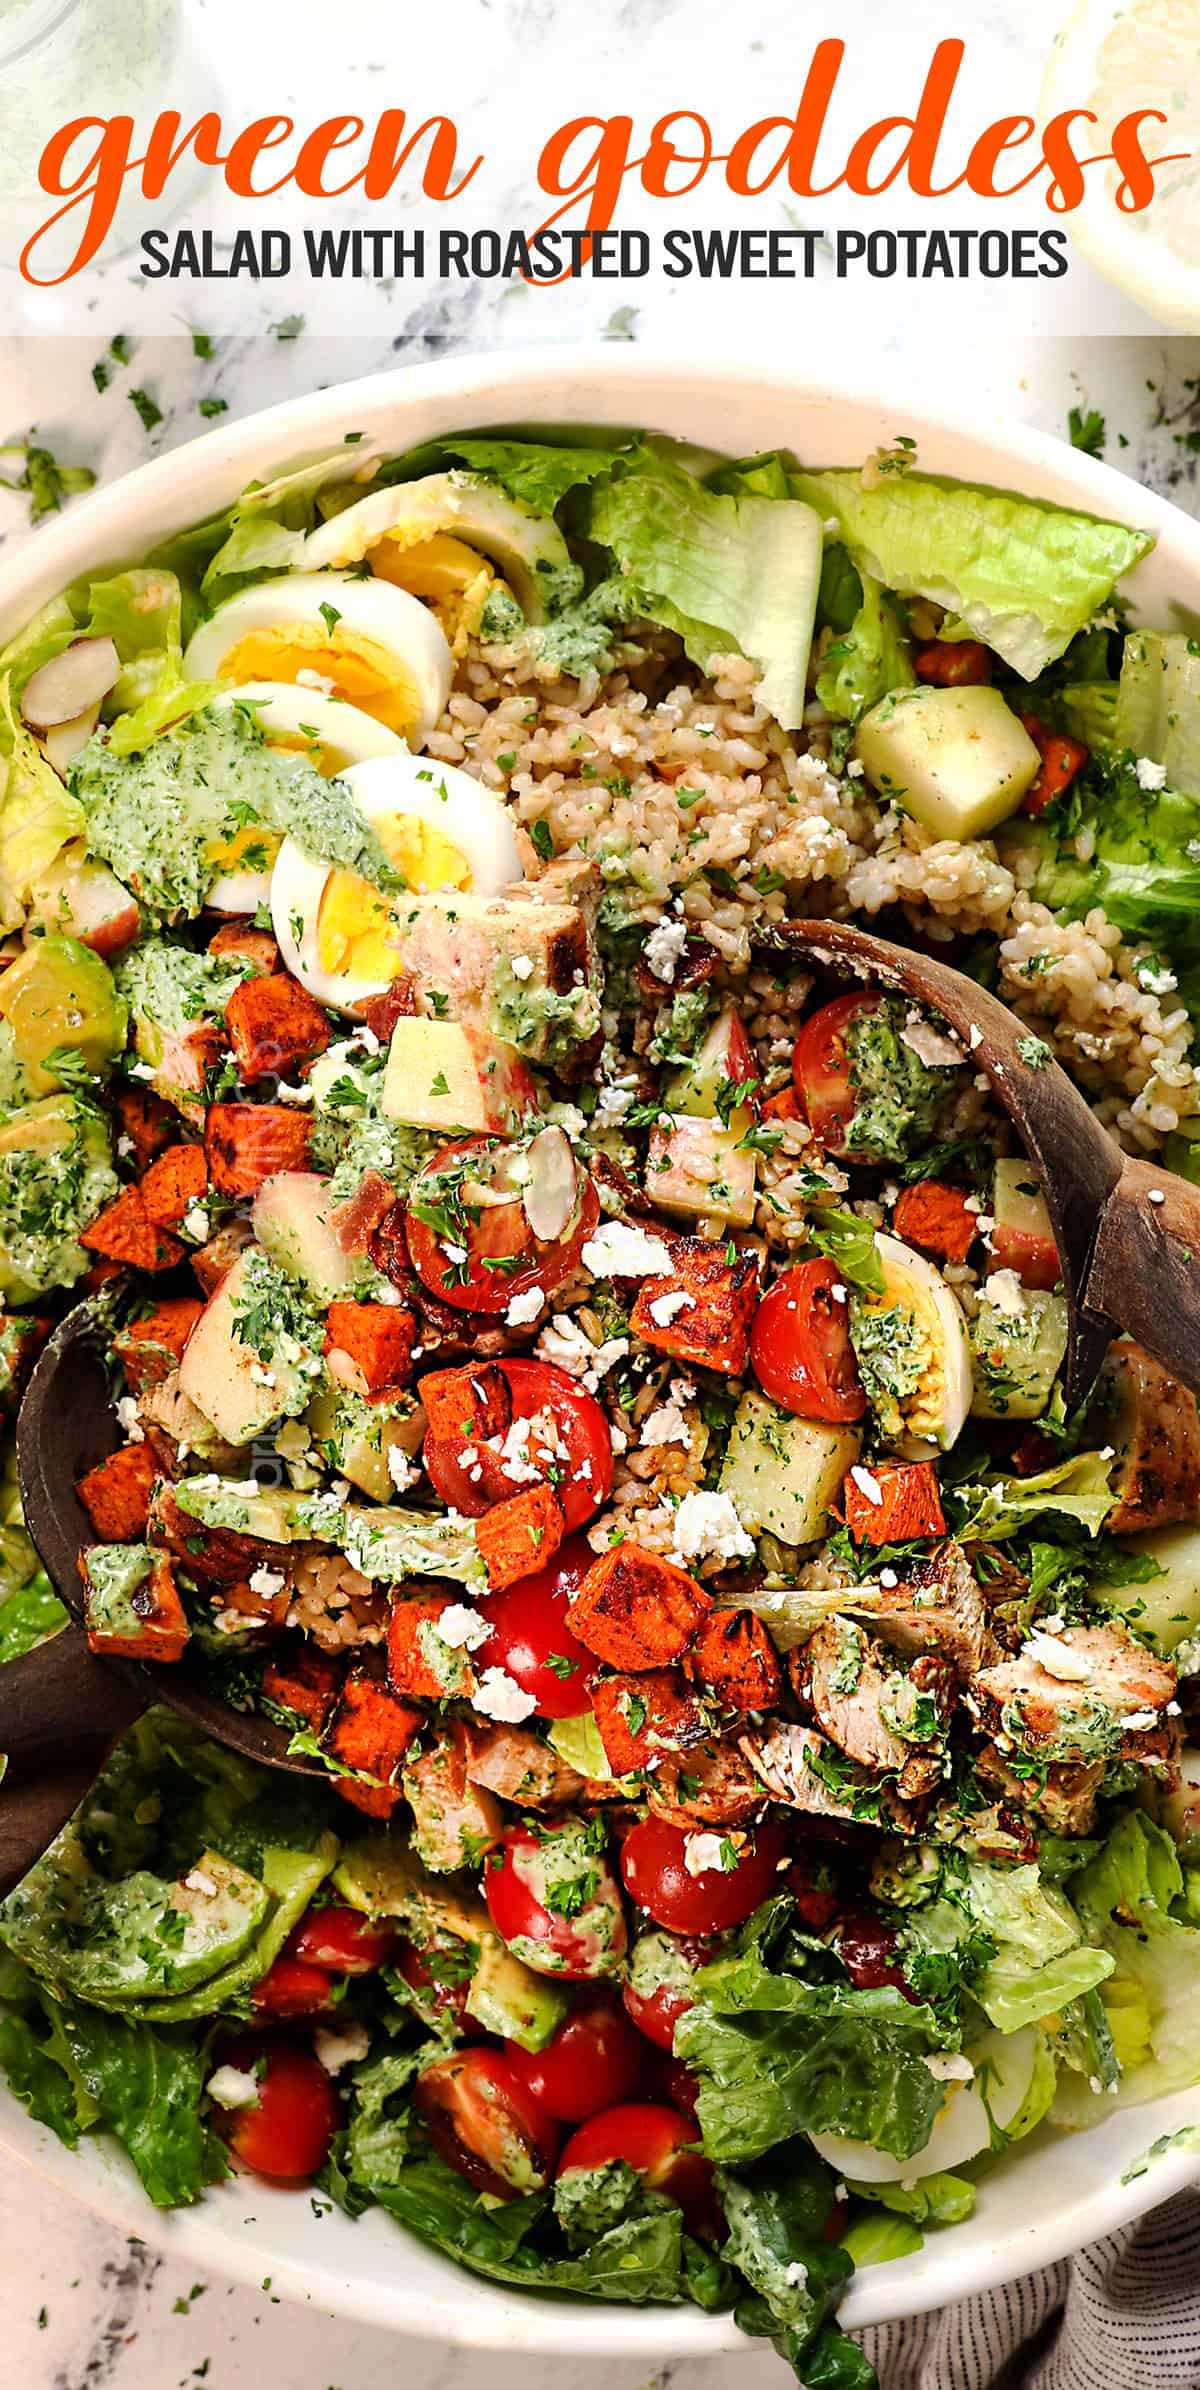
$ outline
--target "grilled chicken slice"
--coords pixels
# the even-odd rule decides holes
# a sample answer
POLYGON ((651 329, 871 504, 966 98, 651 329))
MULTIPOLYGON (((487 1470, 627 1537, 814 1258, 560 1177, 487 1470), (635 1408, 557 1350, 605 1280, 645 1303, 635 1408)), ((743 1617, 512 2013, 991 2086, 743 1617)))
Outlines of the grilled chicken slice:
POLYGON ((1069 1838, 1089 1834, 1095 1821, 1097 1795, 1107 1769, 1103 1760, 1073 1765, 1049 1764, 1028 1776, 1018 1775, 992 1742, 976 1753, 976 1769, 980 1782, 996 1794, 998 1800, 1036 1820, 1050 1832, 1069 1838))
POLYGON ((501 1724, 486 1727, 464 1721, 464 1769, 469 1782, 506 1800, 534 1809, 563 1807, 586 1797, 589 1783, 535 1735, 520 1727, 501 1724))
POLYGON ((909 1670, 897 1666, 896 1655, 849 1617, 835 1617, 824 1622, 793 1662, 793 1678, 810 1703, 819 1726, 846 1756, 866 1769, 896 1773, 902 1794, 914 1797, 933 1788, 942 1773, 941 1754, 953 1707, 956 1681, 952 1664, 933 1655, 917 1657, 909 1670))
POLYGON ((1035 1633, 1017 1654, 978 1674, 971 1697, 983 1728, 997 1737, 1002 1756, 1015 1748, 1025 1755, 1071 1765, 1121 1757, 1159 1759, 1167 1756, 1163 1714, 1175 1691, 1176 1670, 1114 1625, 1065 1628, 1060 1634, 1035 1633))
POLYGON ((962 1546, 950 1540, 917 1565, 897 1587, 881 1586, 873 1614, 879 1633, 901 1652, 936 1653, 952 1660, 962 1676, 970 1677, 998 1656, 999 1647, 990 1624, 984 1601, 962 1546))
POLYGON ((885 1824, 902 1833, 915 1831, 919 1814, 890 1783, 857 1766, 815 1729, 774 1718, 739 1739, 739 1748, 771 1796, 783 1804, 817 1816, 851 1822, 885 1824))
POLYGON ((498 1840, 503 1830, 503 1814, 495 1794, 468 1777, 466 1730, 457 1722, 440 1743, 410 1761, 403 1770, 403 1790, 414 1814, 413 1849, 432 1873, 446 1873, 478 1865, 485 1850, 498 1840))
POLYGON ((1101 1372, 1097 1396, 1102 1431, 1117 1453, 1111 1482, 1118 1501, 1106 1524, 1112 1532, 1127 1533, 1153 1529, 1194 1518, 1200 1508, 1200 1414, 1195 1397, 1136 1344, 1123 1339, 1111 1345, 1101 1372))
POLYGON ((744 1827, 754 1822, 766 1806, 765 1788, 742 1750, 732 1740, 702 1745, 682 1755, 667 1754, 645 1783, 650 1811, 682 1828, 744 1827))

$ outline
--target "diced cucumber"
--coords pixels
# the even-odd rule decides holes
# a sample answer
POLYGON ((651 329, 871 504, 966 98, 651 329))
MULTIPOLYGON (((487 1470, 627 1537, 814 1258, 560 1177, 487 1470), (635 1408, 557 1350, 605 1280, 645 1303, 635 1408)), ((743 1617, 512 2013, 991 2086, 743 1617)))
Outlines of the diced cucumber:
POLYGON ((1089 1597, 1100 1606, 1128 1620, 1137 1634, 1148 1638, 1161 1653, 1170 1656, 1180 1644, 1200 1635, 1200 1526, 1190 1522, 1122 1540, 1122 1549, 1151 1558, 1163 1573, 1144 1582, 1107 1584, 1103 1580, 1091 1586, 1089 1597))
POLYGON ((815 1542, 826 1532, 830 1511, 847 1473, 860 1454, 860 1436, 854 1428, 830 1426, 794 1417, 757 1391, 747 1390, 739 1401, 720 1478, 720 1491, 733 1497, 741 1521, 750 1533, 769 1533, 788 1545, 800 1546, 815 1542))
POLYGON ((968 1333, 975 1381, 970 1412, 977 1418, 1034 1419, 1044 1412, 1068 1345, 1068 1311, 1064 1297, 1018 1286, 1003 1272, 1007 1302, 1000 1304, 998 1288, 990 1300, 986 1293, 968 1333))
POLYGON ((937 837, 964 841, 985 835, 1015 811, 1038 772, 1040 760, 1036 746, 999 692, 988 684, 946 688, 929 686, 889 694, 861 720, 855 735, 854 750, 876 790, 899 803, 937 837))

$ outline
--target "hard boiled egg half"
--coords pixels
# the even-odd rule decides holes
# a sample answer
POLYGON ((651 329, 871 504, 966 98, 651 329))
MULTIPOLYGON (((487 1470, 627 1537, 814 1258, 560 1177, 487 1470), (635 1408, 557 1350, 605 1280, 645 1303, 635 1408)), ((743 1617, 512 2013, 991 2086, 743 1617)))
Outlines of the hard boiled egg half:
POLYGON ((881 1296, 859 1297, 859 1317, 900 1313, 892 1331, 898 1349, 915 1368, 915 1380, 896 1397, 901 1432, 893 1432, 895 1423, 879 1420, 885 1439, 906 1458, 926 1458, 933 1449, 950 1450, 965 1424, 973 1395, 973 1375, 966 1327, 959 1305, 933 1263, 892 1235, 877 1232, 874 1242, 885 1282, 881 1296))
POLYGON ((414 747, 423 746, 445 707, 452 677, 452 652, 435 614, 414 595, 383 580, 326 571, 283 576, 248 588, 225 602, 194 634, 183 661, 188 678, 224 680, 238 685, 263 681, 298 685, 316 694, 348 701, 414 747))
POLYGON ((374 574, 425 599, 436 609, 456 652, 461 653, 471 633, 478 630, 490 595, 501 628, 504 598, 516 622, 541 623, 555 606, 567 602, 582 582, 560 529, 550 517, 531 514, 501 491, 470 472, 452 471, 386 487, 340 510, 307 537, 304 555, 311 567, 340 569, 366 558, 374 574))
POLYGON ((504 804, 467 773, 402 751, 355 765, 341 775, 405 886, 391 898, 353 872, 309 858, 291 838, 283 842, 272 874, 270 900, 274 930, 285 966, 322 1004, 349 1013, 386 988, 400 971, 400 953, 392 935, 396 912, 417 897, 441 890, 494 898, 522 872, 511 820, 504 804))
MULTIPOLYGON (((306 686, 254 682, 233 688, 213 701, 218 707, 239 704, 252 708, 269 748, 302 755, 327 777, 343 773, 348 766, 405 751, 398 735, 358 707, 331 698, 306 686)), ((272 873, 283 837, 265 825, 250 823, 211 852, 216 877, 206 899, 209 909, 226 914, 243 915, 269 903, 272 873)))
POLYGON ((900 2158, 865 2141, 832 2133, 817 2133, 809 2136, 819 2155, 849 2182, 874 2185, 921 2179, 934 2172, 952 2171, 990 2148, 993 2124, 1017 2139, 1041 2119, 1053 2089, 1054 2072, 1044 2035, 1028 2026, 1006 2036, 993 2030, 972 2047, 970 2058, 926 2061, 945 2083, 942 2100, 925 2147, 900 2158))

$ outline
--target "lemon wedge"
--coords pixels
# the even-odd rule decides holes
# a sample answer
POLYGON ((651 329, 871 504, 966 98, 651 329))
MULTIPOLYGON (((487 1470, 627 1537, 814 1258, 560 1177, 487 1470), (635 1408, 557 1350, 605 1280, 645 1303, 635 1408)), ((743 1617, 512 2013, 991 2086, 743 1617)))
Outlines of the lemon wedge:
POLYGON ((1149 160, 1190 153, 1155 173, 1155 198, 1139 213, 1123 213, 1114 199, 1122 178, 1119 166, 1088 169, 1084 202, 1067 220, 1075 249, 1099 272, 1165 325, 1182 332, 1200 329, 1200 0, 1082 0, 1056 39, 1038 108, 1043 122, 1063 110, 1087 107, 1098 119, 1097 133, 1088 132, 1088 152, 1096 155, 1109 144, 1114 124, 1133 110, 1162 110, 1166 124, 1143 126, 1143 145, 1149 160))

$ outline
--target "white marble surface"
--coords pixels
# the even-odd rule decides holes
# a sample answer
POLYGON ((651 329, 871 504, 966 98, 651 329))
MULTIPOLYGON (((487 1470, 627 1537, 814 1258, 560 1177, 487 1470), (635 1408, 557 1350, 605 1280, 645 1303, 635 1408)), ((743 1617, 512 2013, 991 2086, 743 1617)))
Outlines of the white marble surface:
MULTIPOLYGON (((50 2390, 185 2390, 202 2381, 213 2390, 256 2390, 263 2380, 293 2390, 390 2390, 399 2367, 408 2390, 500 2390, 557 2390, 566 2374, 589 2390, 642 2390, 637 2365, 495 2356, 394 2339, 218 2280, 197 2285, 190 2273, 89 2215, 12 2165, 0 2160, 0 2343, 4 2380, 50 2390)), ((408 311, 379 293, 378 329, 367 338, 223 339, 211 364, 194 361, 188 339, 141 338, 130 366, 97 398, 90 370, 104 343, 97 337, 0 339, 0 438, 23 438, 31 428, 62 457, 110 476, 205 429, 196 404, 204 393, 224 396, 232 417, 321 384, 457 350, 512 345, 517 339, 597 336, 611 312, 611 293, 596 285, 553 300, 416 301, 408 311), (128 396, 132 387, 147 390, 164 412, 162 425, 147 435, 128 396)), ((889 388, 977 406, 983 416, 1016 415, 1063 435, 1071 406, 1098 407, 1106 418, 1108 459, 1200 509, 1196 456, 1182 443, 1200 414, 1189 379, 1200 374, 1200 342, 1161 339, 1012 340, 940 352, 932 377, 915 322, 906 341, 889 343, 875 376, 889 388)), ((688 2362, 654 2378, 686 2390, 735 2390, 782 2379, 773 2358, 748 2353, 707 2363, 688 2362)), ((28 535, 26 499, 0 493, 0 537, 7 547, 28 535)), ((672 338, 669 307, 644 305, 633 330, 647 344, 672 338)), ((784 340, 800 363, 802 344, 784 340)))

